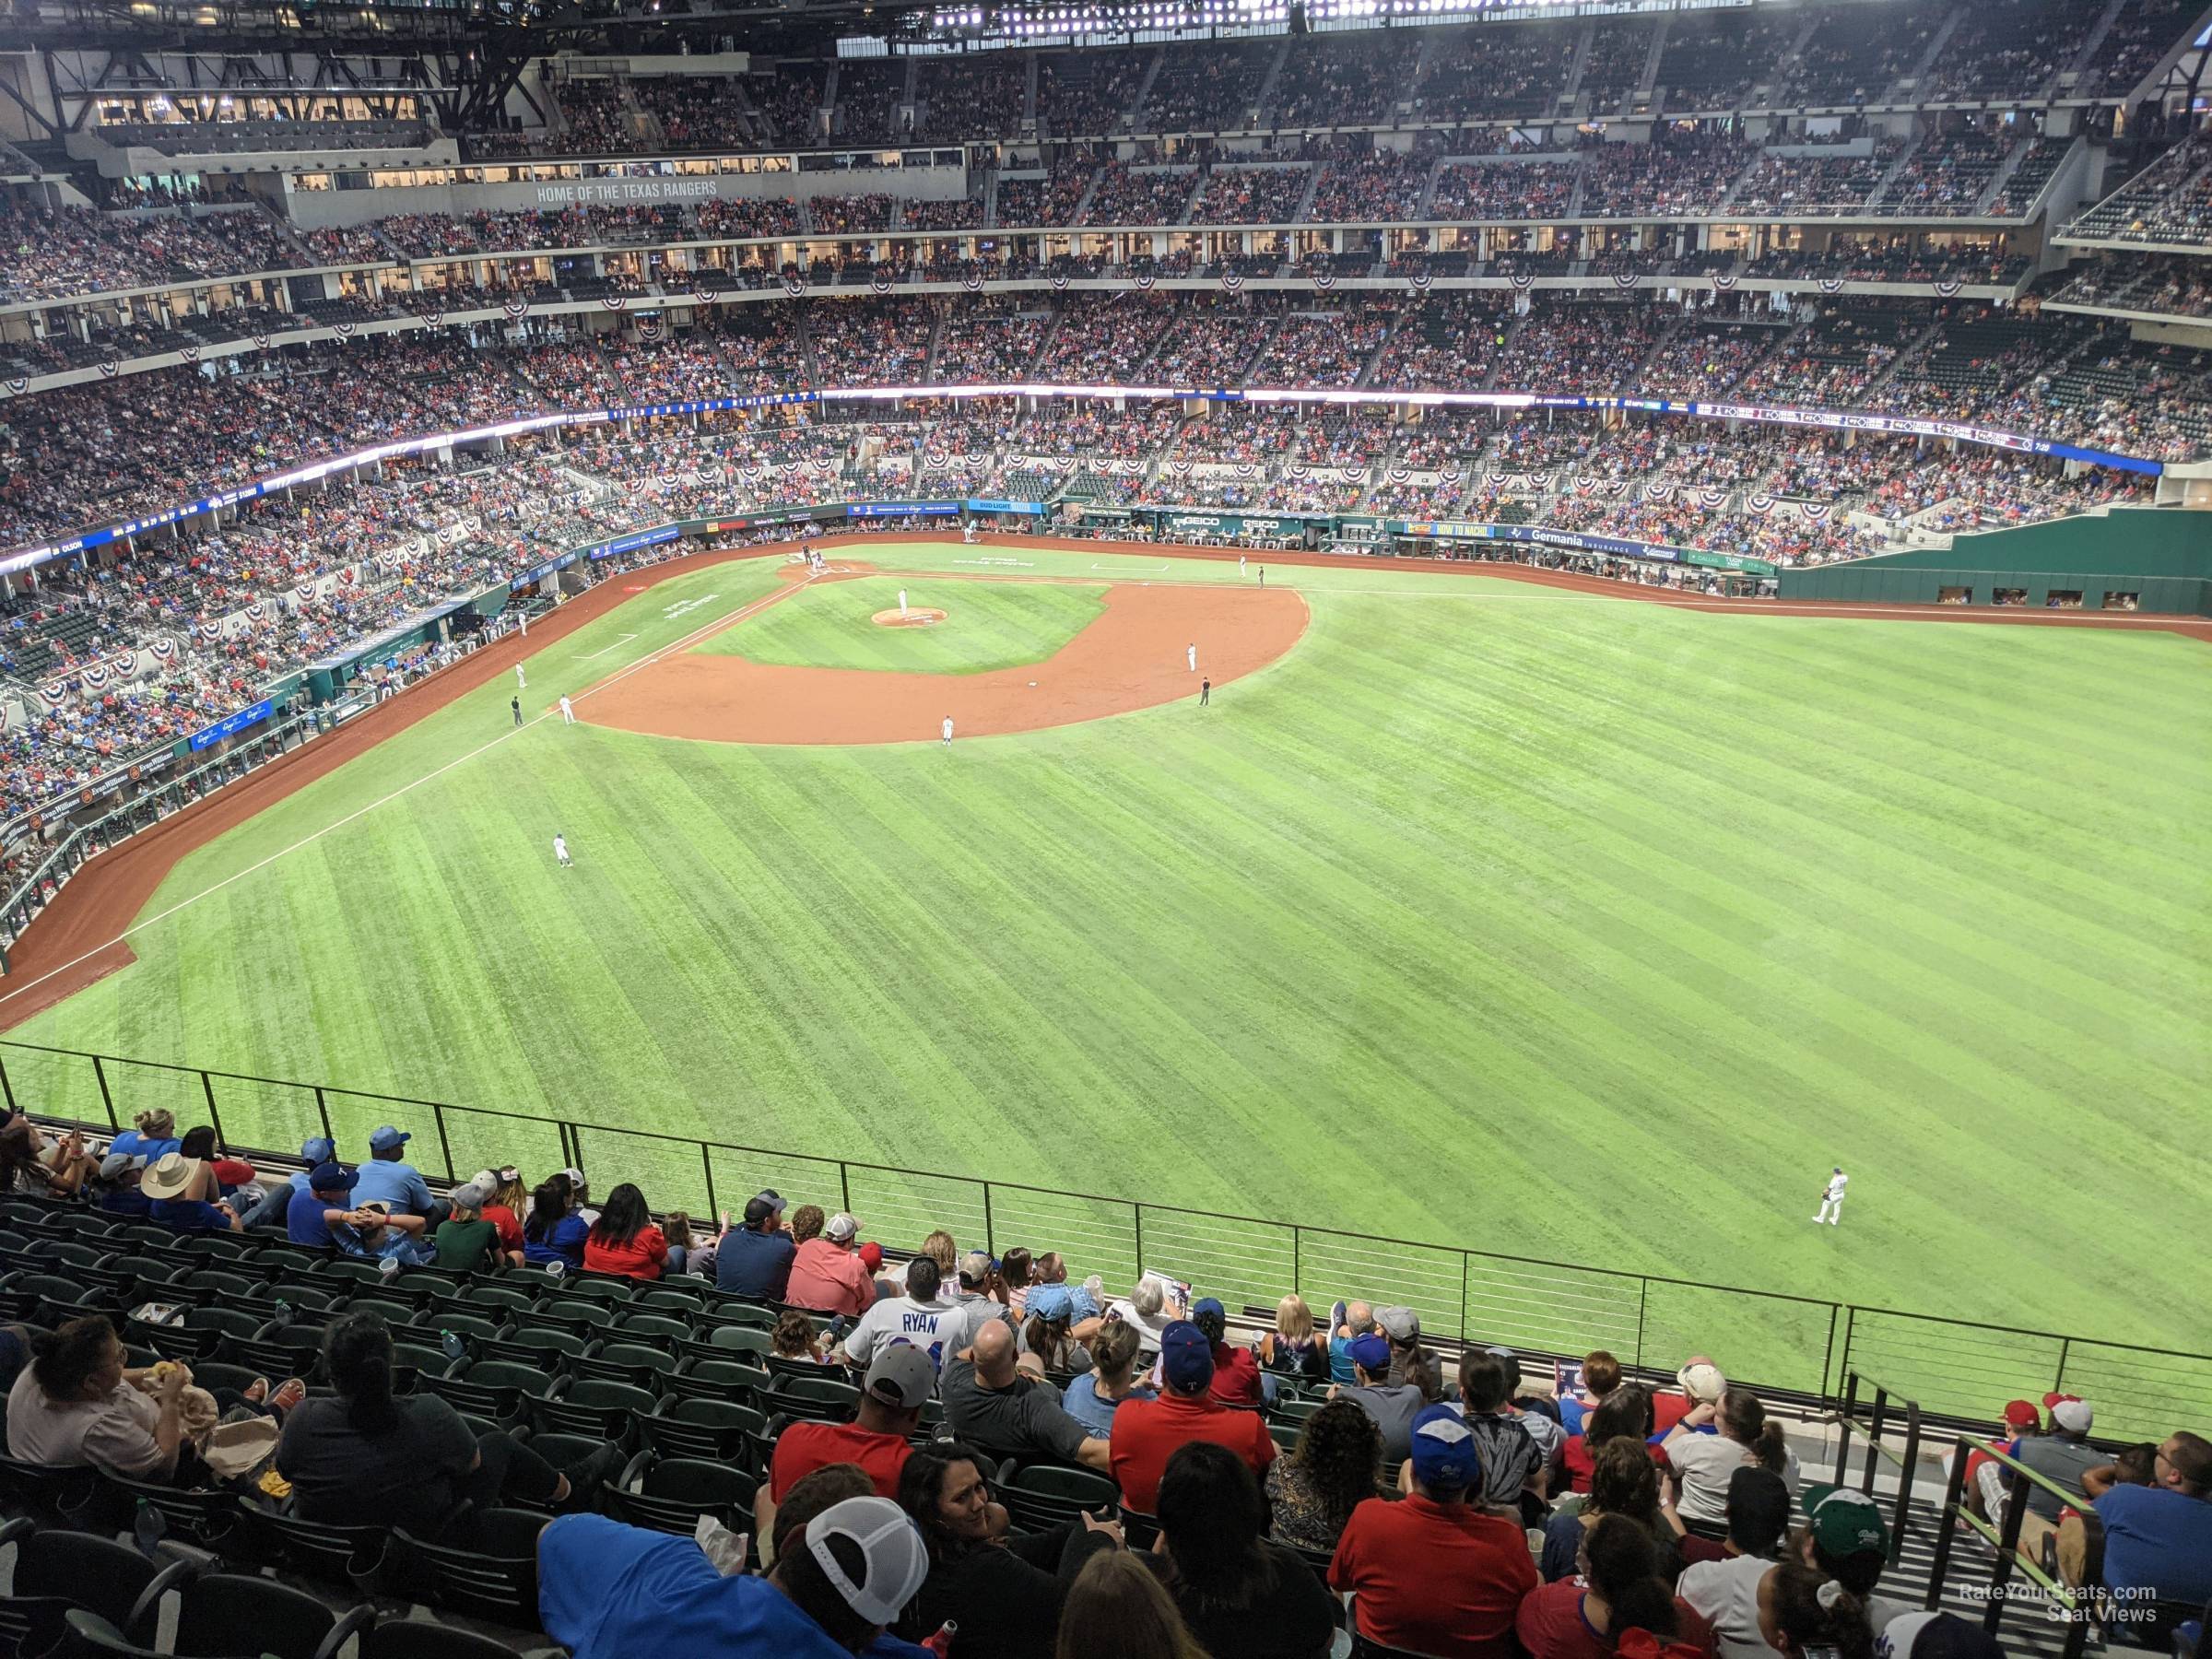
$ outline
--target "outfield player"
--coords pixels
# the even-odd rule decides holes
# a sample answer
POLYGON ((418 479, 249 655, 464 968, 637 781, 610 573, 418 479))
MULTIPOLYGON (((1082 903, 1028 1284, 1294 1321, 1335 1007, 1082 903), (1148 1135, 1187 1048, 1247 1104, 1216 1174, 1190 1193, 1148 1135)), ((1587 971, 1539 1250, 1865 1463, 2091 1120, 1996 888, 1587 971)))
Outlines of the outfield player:
POLYGON ((559 706, 565 725, 576 724, 570 697, 563 693, 559 700, 559 706))
POLYGON ((572 867, 572 860, 569 853, 563 835, 558 832, 554 835, 552 842, 558 865, 563 867, 572 867))
POLYGON ((526 679, 524 665, 519 663, 515 666, 515 671, 518 682, 518 689, 526 688, 526 679))
POLYGON ((1833 1171, 1825 1189, 1819 1210, 1813 1218, 1816 1223, 1825 1221, 1831 1225, 1840 1225, 1841 1207, 1849 1178, 1839 1165, 1833 1171))
POLYGON ((943 746, 949 747, 953 737, 954 728, 953 717, 948 713, 943 718, 941 729, 943 746))

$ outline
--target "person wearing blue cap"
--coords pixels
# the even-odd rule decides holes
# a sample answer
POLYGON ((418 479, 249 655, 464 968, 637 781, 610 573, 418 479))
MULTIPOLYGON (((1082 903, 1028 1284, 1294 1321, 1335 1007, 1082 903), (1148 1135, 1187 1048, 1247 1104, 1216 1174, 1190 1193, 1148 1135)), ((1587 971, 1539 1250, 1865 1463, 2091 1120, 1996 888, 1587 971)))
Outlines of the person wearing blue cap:
POLYGON ((1471 1506, 1467 1500, 1484 1480, 1478 1448, 1457 1407, 1439 1403, 1418 1411, 1412 1425, 1408 1494, 1397 1502, 1371 1498, 1356 1507, 1339 1540, 1328 1577, 1333 1590, 1355 1594, 1358 1632, 1371 1643, 1449 1659, 1510 1659, 1514 1651, 1514 1620, 1521 1602, 1540 1582, 1521 1527, 1471 1506))
POLYGON ((1393 1356, 1389 1339, 1378 1331, 1353 1338, 1346 1347, 1355 1375, 1350 1386, 1337 1385, 1331 1388, 1329 1397, 1348 1399, 1373 1418, 1382 1435, 1384 1469, 1395 1468, 1409 1455, 1411 1432, 1415 1418, 1428 1401, 1418 1382, 1390 1383, 1389 1375, 1393 1356))
POLYGON ((1153 1514, 1159 1481, 1171 1456, 1178 1447, 1198 1439, 1224 1445, 1242 1457, 1254 1473, 1263 1476, 1278 1451, 1260 1413, 1226 1407, 1210 1395, 1214 1369, 1210 1343, 1194 1324, 1178 1320, 1166 1324, 1160 1336, 1159 1371, 1164 1391, 1156 1400, 1124 1399, 1114 1412, 1111 1435, 1111 1466, 1125 1506, 1143 1514, 1153 1514))
POLYGON ((1226 1312, 1223 1303, 1216 1298, 1200 1298, 1192 1305, 1191 1319, 1206 1336, 1210 1344, 1215 1369, 1210 1387, 1214 1396, 1225 1404, 1255 1407, 1263 1405, 1267 1397, 1256 1358, 1247 1349, 1232 1347, 1227 1341, 1226 1312))
POLYGON ((271 1184, 265 1195, 244 1214, 241 1224, 245 1230, 288 1225, 289 1206, 294 1196, 308 1189, 309 1175, 319 1166, 335 1160, 336 1150, 335 1141, 318 1135, 303 1142, 300 1151, 303 1168, 290 1175, 284 1182, 271 1184))
POLYGON ((335 1213, 344 1213, 359 1181, 357 1171, 329 1159, 308 1172, 305 1186, 289 1199, 286 1214, 288 1237, 292 1242, 326 1248, 335 1242, 328 1218, 335 1213))
POLYGON ((359 1167, 355 1197, 356 1204, 382 1203, 394 1214, 422 1216, 431 1228, 445 1218, 445 1206, 434 1200, 421 1173, 406 1159, 405 1147, 412 1136, 390 1124, 377 1127, 370 1137, 371 1159, 359 1167))

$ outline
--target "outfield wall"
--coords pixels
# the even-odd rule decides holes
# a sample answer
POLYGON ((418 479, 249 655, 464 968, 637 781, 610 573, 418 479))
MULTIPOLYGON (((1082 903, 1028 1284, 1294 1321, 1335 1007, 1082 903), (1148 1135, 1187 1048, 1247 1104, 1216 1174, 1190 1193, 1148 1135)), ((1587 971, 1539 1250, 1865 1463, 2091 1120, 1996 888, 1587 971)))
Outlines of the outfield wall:
POLYGON ((2018 604, 2035 609, 2053 608, 2052 594, 2077 594, 2083 609, 2133 609, 2166 615, 2212 616, 2212 513, 2182 509, 2116 508, 2108 512, 1983 532, 1960 533, 1948 547, 1919 548, 1817 567, 1783 570, 1779 577, 1782 599, 1817 599, 1853 603, 1994 606, 1999 589, 2018 590, 2018 604), (2135 594, 2132 606, 2112 595, 2135 594))

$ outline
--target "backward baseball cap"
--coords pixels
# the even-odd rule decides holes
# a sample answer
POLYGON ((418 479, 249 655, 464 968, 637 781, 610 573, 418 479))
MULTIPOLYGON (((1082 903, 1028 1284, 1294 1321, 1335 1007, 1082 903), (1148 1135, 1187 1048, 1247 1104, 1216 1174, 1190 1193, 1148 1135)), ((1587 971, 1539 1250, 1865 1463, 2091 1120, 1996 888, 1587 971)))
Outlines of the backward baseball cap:
POLYGON ((1409 1306, 1393 1305, 1376 1311, 1374 1317, 1391 1341, 1401 1344, 1409 1343, 1418 1338, 1421 1327, 1418 1315, 1409 1306))
POLYGON ((1888 1532, 1877 1503, 1871 1498, 1855 1490, 1832 1485, 1809 1483, 1804 1487, 1803 1499, 1812 1536, 1818 1548, 1832 1559, 1874 1553, 1888 1554, 1888 1532))
POLYGON ((818 1514, 807 1524, 804 1536, 808 1552, 853 1614, 872 1624, 884 1627, 895 1621, 922 1586, 929 1568, 922 1536, 903 1510, 892 1501, 872 1494, 844 1500, 818 1514), (856 1547, 860 1559, 857 1577, 848 1570, 832 1545, 841 1538, 856 1547))
POLYGON ((910 1410, 918 1408, 935 1394, 937 1382, 936 1371, 926 1351, 901 1340, 883 1347, 872 1360, 865 1376, 864 1390, 881 1403, 910 1410))

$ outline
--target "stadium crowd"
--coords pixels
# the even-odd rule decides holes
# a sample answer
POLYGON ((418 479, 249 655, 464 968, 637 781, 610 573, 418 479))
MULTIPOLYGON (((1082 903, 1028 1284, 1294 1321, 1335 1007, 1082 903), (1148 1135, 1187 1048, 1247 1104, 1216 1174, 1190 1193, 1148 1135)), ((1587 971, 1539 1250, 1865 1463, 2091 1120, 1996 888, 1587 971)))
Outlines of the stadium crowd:
MULTIPOLYGON (((97 1494, 250 1511, 271 1531, 346 1527, 345 1549, 429 1566, 404 1599, 470 1607, 598 1659, 676 1641, 705 1653, 935 1654, 940 1659, 1324 1659, 1347 1635, 1365 1652, 1487 1659, 1993 1658, 2004 1650, 1967 1618, 1923 1610, 1891 1572, 1888 1505, 1809 1476, 1776 1404, 1700 1352, 1670 1374, 1637 1373, 1602 1347, 1564 1360, 1484 1338, 1439 1343, 1416 1309, 1346 1285, 1324 1313, 1293 1289, 1265 1309, 1142 1267, 1112 1284, 1058 1249, 964 1246, 951 1230, 877 1240, 860 1217, 763 1188, 717 1223, 654 1207, 635 1181, 598 1189, 583 1169, 489 1168, 437 1191, 396 1124, 370 1131, 357 1153, 315 1135, 292 1165, 241 1159, 206 1127, 149 1109, 106 1142, 0 1118, 0 1241, 16 1323, 0 1328, 8 1456, 18 1470, 80 1471, 97 1494), (441 1559, 467 1573, 474 1601, 450 1604, 441 1559)), ((2018 1503, 2022 1554, 2158 1613, 2126 1630, 2150 1647, 2212 1598, 2212 1441, 2178 1425, 2158 1441, 2098 1441, 2093 1402, 2059 1391, 1991 1406, 1993 1454, 1961 1451, 1965 1506, 1992 1517, 2018 1503)), ((234 1559, 256 1527, 192 1540, 234 1559)))

